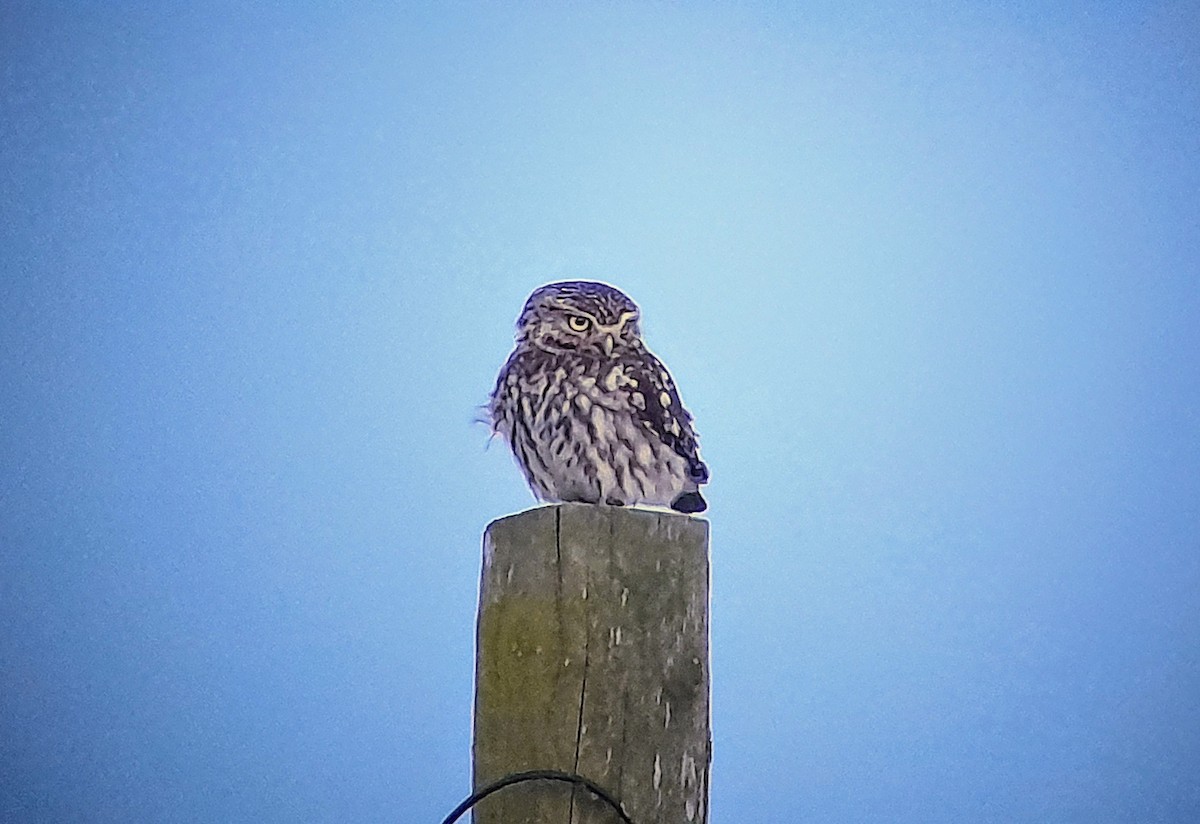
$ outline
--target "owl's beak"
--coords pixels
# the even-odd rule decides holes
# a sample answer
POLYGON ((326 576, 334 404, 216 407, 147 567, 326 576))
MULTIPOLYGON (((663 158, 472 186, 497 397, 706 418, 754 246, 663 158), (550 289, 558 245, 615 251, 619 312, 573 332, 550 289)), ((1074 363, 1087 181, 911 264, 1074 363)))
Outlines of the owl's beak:
POLYGON ((614 336, 610 334, 604 338, 604 348, 606 357, 611 356, 614 346, 614 336))

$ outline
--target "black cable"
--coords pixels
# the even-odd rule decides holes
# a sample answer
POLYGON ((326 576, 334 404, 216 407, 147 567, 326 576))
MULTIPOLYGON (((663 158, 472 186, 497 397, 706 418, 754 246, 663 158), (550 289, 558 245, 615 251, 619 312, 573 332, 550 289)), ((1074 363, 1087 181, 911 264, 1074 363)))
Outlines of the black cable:
POLYGON ((589 779, 580 775, 552 770, 535 770, 525 772, 510 774, 486 786, 474 793, 451 812, 441 824, 454 824, 463 814, 477 803, 493 793, 514 784, 536 780, 552 780, 582 786, 618 813, 623 824, 634 824, 619 803, 601 787, 589 779))

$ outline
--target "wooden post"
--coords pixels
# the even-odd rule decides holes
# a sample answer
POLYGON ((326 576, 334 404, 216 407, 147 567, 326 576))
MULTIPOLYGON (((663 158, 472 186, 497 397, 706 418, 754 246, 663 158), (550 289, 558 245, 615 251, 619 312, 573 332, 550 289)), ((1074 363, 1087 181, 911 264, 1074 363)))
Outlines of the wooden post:
MULTIPOLYGON (((473 764, 475 790, 514 772, 548 769, 578 774, 595 782, 620 802, 635 824, 707 823, 711 752, 708 626, 708 522, 683 515, 580 504, 563 504, 539 508, 492 522, 485 533, 478 619, 473 764)), ((514 785, 483 799, 474 810, 477 824, 615 824, 620 817, 582 788, 541 781, 514 785)))

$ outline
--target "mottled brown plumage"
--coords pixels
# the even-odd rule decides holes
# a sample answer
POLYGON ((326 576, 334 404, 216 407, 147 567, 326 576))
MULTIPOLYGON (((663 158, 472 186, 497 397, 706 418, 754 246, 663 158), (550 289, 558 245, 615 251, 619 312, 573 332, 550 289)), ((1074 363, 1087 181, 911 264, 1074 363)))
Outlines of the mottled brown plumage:
POLYGON ((588 281, 569 281, 542 286, 529 297, 517 322, 516 347, 501 370, 488 407, 493 431, 507 440, 535 495, 544 501, 574 501, 615 505, 657 504, 685 512, 699 512, 707 508, 698 486, 708 481, 708 469, 699 456, 697 438, 668 371, 640 340, 639 309, 623 292, 605 284, 588 281))

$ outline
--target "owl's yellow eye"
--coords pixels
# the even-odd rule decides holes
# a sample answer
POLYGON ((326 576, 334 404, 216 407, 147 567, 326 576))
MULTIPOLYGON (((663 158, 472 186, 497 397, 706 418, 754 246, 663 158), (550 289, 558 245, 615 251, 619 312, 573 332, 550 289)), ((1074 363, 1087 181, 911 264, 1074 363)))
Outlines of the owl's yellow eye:
POLYGON ((574 331, 581 332, 587 331, 591 323, 589 319, 581 316, 570 316, 568 319, 568 327, 574 331))

